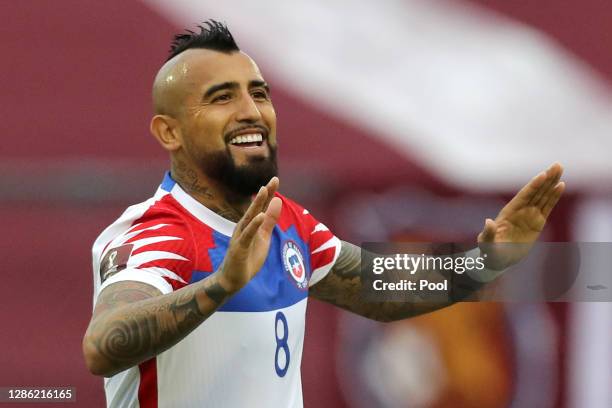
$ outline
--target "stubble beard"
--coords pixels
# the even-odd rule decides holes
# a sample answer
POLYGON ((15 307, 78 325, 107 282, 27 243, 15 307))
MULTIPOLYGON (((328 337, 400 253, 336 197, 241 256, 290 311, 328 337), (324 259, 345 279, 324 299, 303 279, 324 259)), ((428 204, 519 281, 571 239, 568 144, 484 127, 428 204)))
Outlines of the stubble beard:
POLYGON ((277 160, 276 156, 277 150, 276 146, 268 146, 269 152, 268 157, 249 157, 247 163, 238 167, 228 147, 224 150, 207 154, 198 158, 197 163, 201 170, 210 178, 217 181, 222 185, 230 192, 238 196, 245 197, 251 196, 259 191, 260 187, 266 185, 272 177, 277 176, 278 172, 277 160))

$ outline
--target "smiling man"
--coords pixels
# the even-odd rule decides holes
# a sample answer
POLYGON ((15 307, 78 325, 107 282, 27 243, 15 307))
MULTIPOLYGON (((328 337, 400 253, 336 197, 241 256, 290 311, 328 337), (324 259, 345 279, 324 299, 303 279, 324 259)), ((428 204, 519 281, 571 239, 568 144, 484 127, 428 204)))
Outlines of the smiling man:
MULTIPOLYGON (((151 121, 150 131, 171 157, 170 169, 153 198, 128 208, 117 221, 104 230, 93 245, 95 310, 83 341, 84 358, 91 372, 104 377, 108 407, 302 407, 300 368, 307 298, 311 296, 369 318, 386 321, 408 318, 452 303, 383 302, 369 303, 361 299, 360 248, 340 240, 304 208, 278 193, 276 118, 268 86, 254 61, 239 49, 226 26, 211 20, 197 33, 176 35, 168 61, 160 68, 153 85, 154 116, 151 121)), ((535 242, 564 188, 560 165, 554 165, 531 180, 493 220, 487 220, 478 242, 535 242)))

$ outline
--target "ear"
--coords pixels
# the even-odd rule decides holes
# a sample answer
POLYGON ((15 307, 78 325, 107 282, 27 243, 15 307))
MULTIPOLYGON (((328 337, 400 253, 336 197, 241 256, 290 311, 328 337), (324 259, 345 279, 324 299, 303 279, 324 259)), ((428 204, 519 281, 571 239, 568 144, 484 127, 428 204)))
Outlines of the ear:
POLYGON ((150 132, 157 140, 166 151, 177 151, 182 145, 182 135, 177 121, 169 115, 156 115, 151 119, 150 128, 150 132))

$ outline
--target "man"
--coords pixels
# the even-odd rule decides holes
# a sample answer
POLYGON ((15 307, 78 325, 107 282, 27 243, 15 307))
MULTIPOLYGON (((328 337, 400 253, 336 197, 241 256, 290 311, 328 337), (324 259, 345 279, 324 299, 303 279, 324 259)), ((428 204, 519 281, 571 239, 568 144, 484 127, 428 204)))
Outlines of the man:
MULTIPOLYGON (((311 296, 372 319, 390 321, 414 316, 449 304, 383 302, 371 303, 361 300, 360 248, 338 239, 302 207, 278 193, 276 119, 268 86, 253 59, 239 50, 226 26, 211 20, 201 32, 176 35, 169 58, 156 75, 153 88, 154 115, 150 128, 156 140, 170 153, 171 169, 152 198, 127 209, 94 243, 95 310, 83 342, 83 352, 91 373, 104 376, 108 406, 116 407, 137 406, 208 407, 298 407, 302 405, 300 367, 307 296, 311 296)), ((556 164, 530 181, 494 220, 487 220, 478 240, 482 243, 535 241, 565 187, 559 180, 563 169, 556 164)))

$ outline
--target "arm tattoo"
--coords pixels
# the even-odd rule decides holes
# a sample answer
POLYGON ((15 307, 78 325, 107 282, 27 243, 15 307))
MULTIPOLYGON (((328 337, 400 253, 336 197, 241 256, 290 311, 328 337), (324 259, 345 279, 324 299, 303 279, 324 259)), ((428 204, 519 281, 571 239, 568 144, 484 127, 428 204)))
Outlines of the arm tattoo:
POLYGON ((219 305, 223 302, 228 295, 228 293, 218 282, 214 282, 209 286, 204 289, 207 296, 219 305))
POLYGON ((217 282, 215 273, 203 281, 190 285, 163 296, 155 287, 139 282, 118 282, 104 289, 99 297, 93 317, 84 340, 92 345, 104 361, 108 373, 112 375, 137 364, 162 352, 176 344, 202 323, 206 319, 231 295, 217 282))
MULTIPOLYGON (((450 298, 443 301, 428 301, 420 296, 418 292, 407 294, 408 298, 402 302, 393 301, 375 302, 366 301, 362 298, 363 284, 361 277, 361 250, 358 246, 342 241, 342 246, 338 259, 326 277, 314 285, 310 290, 310 295, 316 298, 368 318, 380 321, 391 321, 411 317, 439 309, 454 303, 450 298)), ((416 280, 416 276, 396 271, 389 271, 392 276, 392 281, 400 281, 401 279, 416 280)), ((364 254, 369 257, 374 254, 364 254)))

